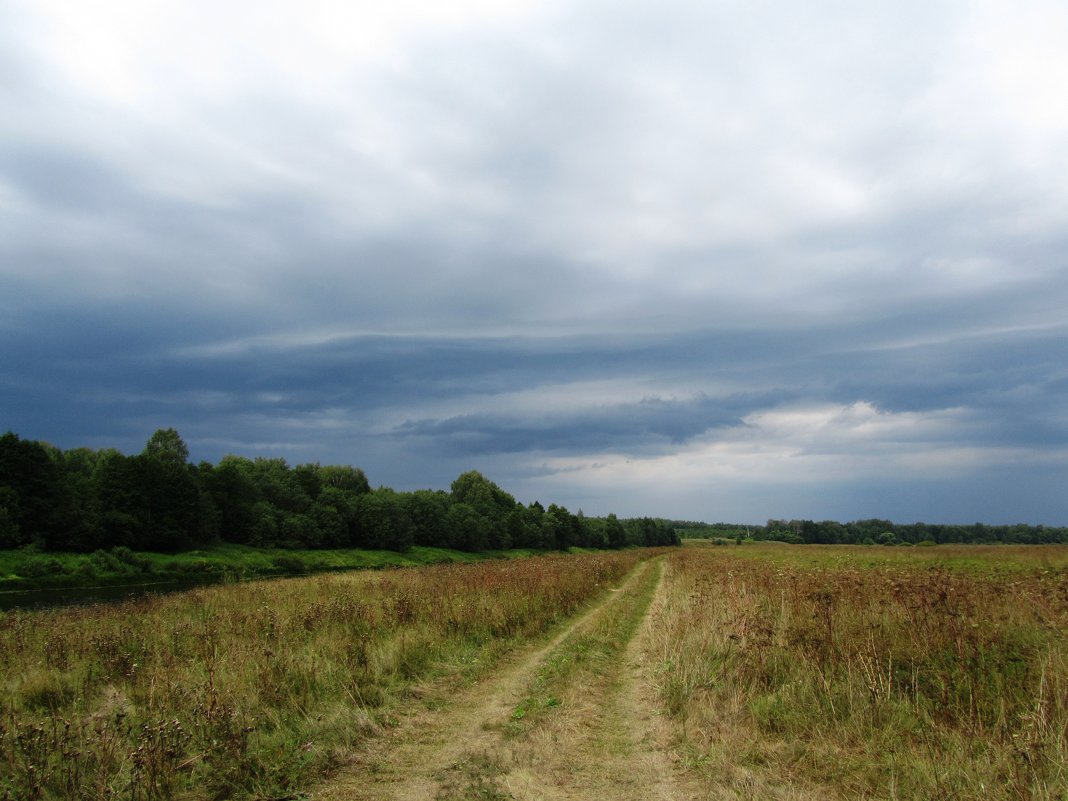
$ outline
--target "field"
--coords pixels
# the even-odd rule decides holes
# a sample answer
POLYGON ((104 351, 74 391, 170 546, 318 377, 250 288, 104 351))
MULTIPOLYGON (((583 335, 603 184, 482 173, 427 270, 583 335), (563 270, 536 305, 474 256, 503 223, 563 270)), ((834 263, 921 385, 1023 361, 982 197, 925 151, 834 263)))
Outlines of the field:
POLYGON ((917 548, 746 545, 572 555, 297 578, 210 588, 122 605, 0 615, 0 798, 491 799, 635 798, 791 799, 1064 798, 1068 788, 1068 547, 917 548))
POLYGON ((690 548, 671 560, 672 577, 657 627, 656 654, 664 669, 660 688, 695 770, 705 779, 713 798, 934 798, 1063 799, 1068 791, 1068 553, 1064 547, 1000 547, 944 546, 925 549, 767 546, 759 548, 690 548))

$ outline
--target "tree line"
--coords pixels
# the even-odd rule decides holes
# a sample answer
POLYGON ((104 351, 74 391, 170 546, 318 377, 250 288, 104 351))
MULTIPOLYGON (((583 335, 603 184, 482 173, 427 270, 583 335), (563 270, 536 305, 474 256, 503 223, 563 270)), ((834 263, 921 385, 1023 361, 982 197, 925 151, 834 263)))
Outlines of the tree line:
POLYGON ((461 474, 448 490, 395 491, 387 487, 372 488, 363 470, 350 466, 302 464, 292 467, 283 459, 228 455, 216 463, 190 464, 187 446, 175 429, 159 429, 150 438, 141 454, 126 455, 114 449, 62 449, 9 432, 0 438, 0 550, 31 545, 46 551, 88 552, 118 547, 147 551, 178 552, 217 542, 300 549, 356 547, 402 551, 416 545, 475 551, 515 548, 550 549, 677 545, 680 537, 669 524, 649 518, 622 520, 613 515, 602 518, 573 514, 561 505, 522 504, 476 470, 461 474))
POLYGON ((769 519, 765 526, 722 523, 711 524, 683 521, 670 523, 682 536, 692 538, 750 538, 756 540, 771 540, 799 544, 825 544, 912 545, 955 543, 984 544, 1045 544, 1068 543, 1068 528, 1026 524, 1000 525, 977 523, 965 525, 922 523, 898 524, 888 520, 872 518, 848 522, 800 520, 769 519))

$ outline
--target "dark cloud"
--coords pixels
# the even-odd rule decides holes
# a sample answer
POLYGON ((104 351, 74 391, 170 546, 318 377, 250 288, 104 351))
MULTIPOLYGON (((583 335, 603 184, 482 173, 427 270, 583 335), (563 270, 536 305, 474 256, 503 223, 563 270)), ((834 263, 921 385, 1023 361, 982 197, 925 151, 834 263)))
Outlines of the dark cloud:
POLYGON ((646 398, 636 403, 599 407, 583 411, 550 416, 521 418, 495 415, 462 415, 441 420, 406 421, 394 430, 395 437, 422 439, 451 454, 472 455, 491 453, 560 452, 612 452, 635 453, 662 451, 671 446, 685 443, 715 428, 742 425, 746 413, 782 402, 785 392, 758 398, 737 396, 714 399, 704 396, 683 400, 656 398, 646 398))
POLYGON ((1027 0, 1021 10, 883 2, 847 9, 834 5, 579 2, 473 9, 460 2, 420 14, 324 6, 320 16, 281 4, 276 22, 248 30, 240 8, 205 33, 197 3, 170 17, 105 3, 57 14, 47 5, 0 11, 0 100, 14 111, 0 116, 0 427, 63 445, 116 445, 134 451, 158 425, 178 425, 198 459, 232 452, 361 463, 374 478, 401 486, 439 485, 477 465, 516 491, 582 506, 690 517, 859 516, 1047 519, 1068 514, 1056 488, 1068 465, 1064 309, 1068 303, 1063 146, 1064 17, 1050 2, 1027 0))

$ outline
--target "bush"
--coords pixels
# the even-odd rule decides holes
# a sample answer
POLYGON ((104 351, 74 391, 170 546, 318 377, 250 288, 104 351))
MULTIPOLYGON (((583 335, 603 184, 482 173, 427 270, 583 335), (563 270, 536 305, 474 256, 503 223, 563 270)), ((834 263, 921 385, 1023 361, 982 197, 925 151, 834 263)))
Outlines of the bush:
POLYGON ((131 566, 122 560, 114 551, 118 549, 114 549, 110 552, 102 550, 94 551, 89 558, 89 563, 95 568, 96 572, 104 574, 109 574, 127 575, 134 572, 131 566))
POLYGON ((75 573, 80 579, 88 581, 95 581, 97 577, 96 569, 93 563, 88 560, 83 560, 78 565, 75 573))
POLYGON ((140 572, 152 572, 153 565, 150 559, 134 552, 129 547, 123 546, 118 546, 111 549, 111 554, 121 563, 137 569, 140 572))
POLYGON ((285 573, 294 574, 300 574, 306 572, 307 568, 304 562, 299 556, 293 555, 280 555, 273 559, 274 566, 285 573))
POLYGON ((217 572, 217 565, 206 559, 199 558, 184 562, 179 563, 178 567, 178 571, 185 574, 211 574, 217 572))
POLYGON ((66 572, 65 567, 57 560, 53 558, 37 557, 31 557, 25 561, 16 569, 18 574, 28 578, 38 578, 50 575, 60 575, 66 572))

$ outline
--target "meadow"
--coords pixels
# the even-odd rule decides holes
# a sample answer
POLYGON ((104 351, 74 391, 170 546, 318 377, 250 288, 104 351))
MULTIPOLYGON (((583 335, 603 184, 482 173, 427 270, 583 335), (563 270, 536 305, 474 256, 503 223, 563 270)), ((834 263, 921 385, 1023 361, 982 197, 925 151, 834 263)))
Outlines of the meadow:
POLYGON ((655 645, 663 701, 673 716, 691 768, 702 775, 712 798, 1062 799, 1068 789, 1068 547, 940 546, 936 549, 765 545, 730 548, 691 547, 673 555, 655 645))
POLYGON ((316 576, 213 587, 125 603, 49 611, 10 611, 0 617, 0 799, 24 801, 41 799, 288 798, 347 759, 362 740, 391 727, 392 711, 416 682, 442 677, 463 683, 488 670, 510 648, 551 628, 628 572, 641 557, 640 550, 617 553, 541 556, 528 559, 316 576))
POLYGON ((1064 799, 1068 785, 1068 546, 944 546, 917 548, 747 544, 546 556, 293 578, 212 587, 113 605, 0 614, 0 799, 297 799, 343 787, 362 787, 371 764, 398 765, 396 746, 422 730, 402 721, 422 720, 450 743, 450 720, 477 724, 481 698, 491 719, 475 726, 494 774, 467 783, 494 798, 525 798, 551 761, 571 781, 600 776, 601 787, 572 786, 576 798, 605 798, 605 779, 649 763, 636 748, 659 749, 677 782, 674 797, 721 799, 1064 799), (518 662, 511 656, 525 646, 546 641, 551 631, 560 642, 518 662), (660 746, 640 733, 653 726, 671 742, 660 746), (612 770, 579 770, 578 756, 612 770), (370 748, 378 761, 361 761, 370 748))

